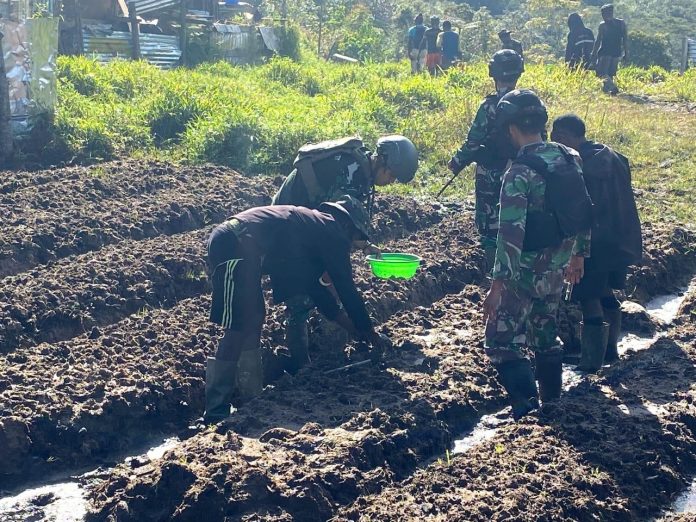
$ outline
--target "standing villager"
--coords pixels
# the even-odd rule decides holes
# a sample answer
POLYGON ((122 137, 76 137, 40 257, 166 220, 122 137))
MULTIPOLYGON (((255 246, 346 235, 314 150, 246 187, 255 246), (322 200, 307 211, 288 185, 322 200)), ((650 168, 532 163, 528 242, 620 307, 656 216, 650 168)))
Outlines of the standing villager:
POLYGON ((498 103, 503 96, 514 89, 524 69, 524 62, 519 54, 511 50, 503 50, 495 53, 489 63, 489 75, 495 82, 495 92, 485 98, 479 108, 463 145, 454 155, 448 164, 448 168, 456 175, 471 163, 476 162, 475 179, 475 218, 477 229, 481 238, 481 244, 485 252, 486 270, 492 270, 498 232, 500 192, 503 174, 512 155, 508 139, 501 139, 496 130, 496 116, 498 103))
POLYGON ((592 205, 583 183, 579 156, 576 152, 560 144, 544 142, 542 137, 547 119, 546 107, 531 90, 515 90, 504 96, 498 105, 498 124, 508 135, 518 154, 503 178, 500 205, 500 223, 491 288, 484 302, 486 352, 497 369, 500 380, 509 395, 514 417, 519 418, 538 406, 537 389, 531 364, 521 351, 525 345, 534 351, 536 372, 542 402, 557 399, 561 394, 563 353, 557 335, 557 315, 565 276, 574 283, 579 278, 581 269, 576 260, 589 254, 589 231, 592 205))
MULTIPOLYGON (((273 205, 297 205, 316 209, 322 202, 335 201, 345 195, 351 196, 371 209, 375 186, 386 186, 396 182, 405 183, 412 181, 418 167, 418 150, 408 138, 398 135, 388 135, 378 139, 375 153, 370 152, 360 138, 352 137, 306 145, 301 148, 294 163, 294 167, 273 199, 273 205)), ((309 362, 309 341, 307 323, 313 305, 308 295, 295 288, 295 291, 283 291, 287 308, 286 343, 290 356, 287 370, 293 373, 309 362)), ((293 288, 294 273, 289 272, 276 274, 274 285, 287 288, 293 288)), ((379 249, 367 242, 363 248, 364 254, 379 254, 379 249)))
POLYGON ((204 417, 206 422, 217 422, 230 414, 230 405, 237 389, 242 399, 249 399, 262 391, 263 379, 260 340, 265 314, 265 306, 261 283, 263 258, 271 278, 286 271, 293 271, 295 285, 301 288, 330 320, 335 320, 357 338, 370 342, 375 346, 381 346, 385 339, 375 332, 363 301, 354 284, 350 256, 353 245, 362 246, 367 239, 367 230, 362 222, 359 202, 347 197, 336 203, 326 203, 316 210, 292 206, 270 206, 253 208, 240 213, 213 230, 208 243, 208 260, 213 290, 210 319, 225 329, 214 358, 208 358, 206 373, 206 409, 204 417), (334 298, 319 280, 324 272, 329 274, 345 312, 341 311, 334 298))
POLYGON ((459 34, 452 30, 452 25, 450 21, 443 21, 443 31, 439 36, 439 40, 438 44, 442 50, 442 67, 444 71, 451 67, 456 60, 460 59, 461 55, 460 48, 459 49, 460 41, 459 34))
POLYGON ((592 56, 595 40, 593 31, 585 26, 581 17, 578 13, 571 13, 567 21, 569 29, 565 54, 565 61, 568 66, 573 69, 581 67, 588 70, 592 65, 592 56))
POLYGON ((523 48, 521 42, 517 41, 511 37, 511 31, 504 29, 499 31, 498 36, 502 44, 501 46, 501 50, 507 49, 512 50, 516 52, 523 58, 523 48))
POLYGON ((589 372, 597 371, 604 362, 611 363, 618 360, 617 344, 621 329, 621 315, 620 304, 613 291, 625 288, 627 267, 640 261, 642 257, 642 245, 641 226, 632 188, 630 167, 627 158, 603 144, 587 140, 585 124, 577 115, 568 114, 554 120, 551 138, 578 151, 582 159, 585 183, 594 204, 595 221, 592 229, 591 256, 585 260, 583 279, 574 287, 573 298, 580 301, 583 315, 580 369, 589 372))
POLYGON ((603 91, 610 94, 618 94, 619 90, 614 80, 618 70, 618 65, 622 57, 628 60, 628 42, 627 29, 625 21, 614 17, 614 7, 611 3, 601 7, 603 21, 599 27, 592 58, 596 60, 596 73, 603 81, 603 91))
POLYGON ((411 65, 411 72, 414 74, 421 72, 425 66, 427 50, 421 48, 425 32, 427 28, 424 24, 424 18, 422 13, 419 13, 414 20, 414 25, 409 28, 407 36, 407 50, 411 65))
POLYGON ((436 16, 432 16, 430 20, 430 27, 425 31, 423 40, 421 44, 421 49, 425 49, 427 51, 426 62, 426 66, 429 72, 433 76, 437 74, 438 70, 442 63, 442 56, 441 49, 438 44, 438 38, 441 32, 440 25, 440 19, 436 16))

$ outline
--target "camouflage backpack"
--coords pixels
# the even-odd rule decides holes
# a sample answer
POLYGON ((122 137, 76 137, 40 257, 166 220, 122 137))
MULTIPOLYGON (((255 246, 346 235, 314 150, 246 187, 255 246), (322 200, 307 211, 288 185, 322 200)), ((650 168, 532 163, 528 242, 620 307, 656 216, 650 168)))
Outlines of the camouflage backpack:
POLYGON ((329 140, 314 144, 307 144, 300 148, 294 161, 293 166, 306 189, 310 200, 314 200, 318 198, 325 192, 326 188, 332 186, 335 181, 334 179, 319 179, 313 166, 318 162, 339 155, 348 155, 353 157, 361 169, 366 172, 370 172, 370 158, 363 142, 358 136, 329 140))

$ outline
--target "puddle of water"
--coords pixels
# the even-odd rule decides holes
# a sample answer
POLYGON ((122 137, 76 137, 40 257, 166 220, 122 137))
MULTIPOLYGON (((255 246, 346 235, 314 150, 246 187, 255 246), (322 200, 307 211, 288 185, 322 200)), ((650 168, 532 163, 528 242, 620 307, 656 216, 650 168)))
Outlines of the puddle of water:
POLYGON ((647 349, 655 343, 659 337, 659 335, 652 337, 642 337, 629 333, 623 335, 618 342, 618 351, 620 355, 623 355, 630 351, 642 351, 647 349))
MULTIPOLYGON (((5 522, 78 522, 83 521, 87 513, 87 503, 84 486, 80 481, 72 480, 27 489, 17 494, 0 498, 0 521, 5 522)), ((160 458, 168 451, 176 447, 180 442, 178 438, 168 438, 159 444, 149 449, 145 454, 124 459, 127 463, 133 459, 146 460, 155 460, 160 458)), ((83 479, 103 473, 103 467, 81 475, 83 479)))
POLYGON ((668 324, 672 323, 676 319, 679 309, 689 292, 696 290, 696 279, 690 285, 677 295, 673 294, 657 297, 648 302, 645 308, 650 315, 668 324))
POLYGON ((692 514, 696 513, 696 479, 695 479, 688 490, 681 495, 673 504, 672 512, 678 514, 692 514))
POLYGON ((455 441, 454 448, 452 454, 458 454, 465 453, 473 447, 486 441, 494 436, 503 425, 511 423, 512 419, 509 413, 509 407, 491 415, 486 415, 481 418, 479 422, 469 434, 465 437, 455 441))
POLYGON ((77 522, 83 520, 87 512, 87 507, 83 489, 78 482, 67 482, 26 490, 15 496, 0 499, 0 519, 7 522, 13 521, 34 522, 42 521, 61 522, 77 522))
POLYGON ((165 439, 161 444, 152 448, 146 453, 147 457, 151 460, 155 460, 160 458, 168 451, 175 448, 181 441, 176 437, 165 439))

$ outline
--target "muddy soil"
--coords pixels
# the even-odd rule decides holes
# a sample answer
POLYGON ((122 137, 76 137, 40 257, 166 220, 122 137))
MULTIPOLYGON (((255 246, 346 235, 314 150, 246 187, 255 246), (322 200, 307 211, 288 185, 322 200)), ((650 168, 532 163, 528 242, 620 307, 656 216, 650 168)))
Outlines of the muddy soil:
POLYGON ((20 347, 43 342, 58 342, 89 332, 95 327, 109 325, 146 308, 169 307, 183 299, 203 293, 208 288, 204 252, 208 229, 198 231, 141 241, 131 240, 107 247, 99 251, 65 259, 0 281, 0 352, 8 352, 20 347))
MULTIPOLYGON (((213 353, 218 331, 207 322, 208 297, 187 300, 168 310, 157 310, 130 317, 113 326, 94 329, 87 334, 69 341, 17 349, 0 360, 3 369, 0 387, 3 409, 0 413, 0 469, 7 478, 25 480, 36 473, 81 463, 105 453, 117 451, 135 442, 154 427, 180 428, 202 411, 204 364, 205 356, 213 353)), ((454 216, 443 221, 437 229, 426 230, 394 244, 394 249, 420 252, 426 260, 418 277, 407 282, 373 280, 364 264, 356 260, 358 281, 373 316, 381 321, 397 311, 429 303, 475 279, 482 280, 482 274, 470 260, 477 258, 468 216, 454 216)), ((270 313, 265 329, 263 344, 267 361, 278 361, 277 347, 282 344, 282 309, 276 308, 270 313)), ((315 343, 329 347, 340 335, 320 321, 316 321, 315 343)), ((272 372, 282 365, 269 363, 269 379, 278 376, 272 372)))
MULTIPOLYGON (((97 507, 91 519, 136 520, 195 520, 205 514, 237 520, 328 520, 353 499, 341 516, 351 518, 393 520, 395 511, 407 519, 429 515, 419 507, 430 502, 416 495, 425 485, 417 482, 404 498, 412 499, 415 511, 395 510, 396 498, 409 481, 394 490, 394 497, 369 494, 415 469, 429 455, 444 455, 453 436, 483 414, 501 407, 500 388, 489 378, 493 372, 480 350, 482 325, 477 311, 483 290, 472 285, 459 296, 446 298, 429 309, 387 322, 384 328, 400 342, 399 351, 387 360, 389 377, 399 365, 414 366, 395 383, 359 373, 345 375, 337 386, 331 378, 313 385, 317 371, 282 381, 247 407, 242 407, 227 426, 192 438, 166 458, 142 473, 122 467, 92 494, 97 507), (452 342, 459 347, 460 360, 449 359, 452 342), (426 326, 420 335, 412 335, 414 323, 426 326), (425 357, 408 354, 412 342, 425 357), (399 443, 394 442, 393 431, 399 431, 399 443)), ((514 425, 497 438, 489 459, 459 482, 472 482, 463 499, 474 499, 483 512, 467 509, 459 519, 448 511, 435 511, 437 520, 482 520, 515 518, 536 519, 549 512, 549 520, 578 520, 602 513, 628 520, 637 513, 653 512, 683 486, 683 479, 669 480, 676 470, 683 474, 692 470, 694 439, 688 426, 669 417, 652 424, 610 411, 605 400, 594 399, 597 389, 604 390, 604 381, 571 393, 565 401, 570 404, 567 415, 564 408, 546 409, 537 425, 514 425), (611 506, 609 510, 601 508, 611 494, 621 494, 623 500, 646 494, 634 483, 659 479, 655 484, 667 491, 662 497, 653 495, 652 505, 611 506), (496 514, 488 507, 501 491, 500 483, 485 478, 514 476, 511 484, 521 487, 512 494, 519 504, 496 514), (564 512, 538 492, 549 489, 577 506, 564 512), (659 462, 673 467, 654 479, 636 473, 647 465, 653 477, 656 450, 659 462), (496 476, 501 454, 516 443, 515 459, 496 476), (612 451, 608 458, 598 449, 593 430, 598 430, 612 451), (609 481, 599 464, 603 458, 617 476, 609 481), (657 439, 656 446, 638 442, 657 439), (597 490, 603 495, 597 508, 597 490), (594 447, 593 461, 586 461, 594 447), (611 426, 602 431, 603 421, 611 426), (540 470, 535 479, 530 471, 540 470)), ((656 357, 668 364, 676 360, 682 349, 672 341, 662 340, 647 355, 603 377, 623 392, 641 375, 654 400, 668 401, 669 389, 658 395, 663 374, 670 383, 690 383, 694 376, 693 363, 653 370, 656 357)), ((460 506, 459 491, 442 501, 442 505, 460 506)), ((690 405, 680 397, 672 407, 679 412, 690 405)), ((439 484, 431 497, 448 490, 439 484)))
POLYGON ((334 520, 391 520, 395 511, 407 519, 422 517, 433 520, 647 520, 666 507, 689 481, 688 476, 696 470, 696 388, 694 384, 696 348, 662 338, 649 349, 586 381, 554 404, 522 422, 504 427, 494 438, 453 459, 450 464, 436 464, 420 471, 407 480, 376 495, 360 498, 334 520))
POLYGON ((105 169, 103 176, 94 176, 94 169, 78 170, 75 179, 28 186, 7 194, 0 194, 0 218, 4 227, 0 243, 0 276, 12 275, 56 259, 87 252, 128 239, 142 239, 194 230, 220 221, 237 211, 269 202, 273 189, 272 181, 264 178, 246 178, 231 170, 218 167, 196 167, 176 168, 166 164, 133 162, 97 168, 105 169))

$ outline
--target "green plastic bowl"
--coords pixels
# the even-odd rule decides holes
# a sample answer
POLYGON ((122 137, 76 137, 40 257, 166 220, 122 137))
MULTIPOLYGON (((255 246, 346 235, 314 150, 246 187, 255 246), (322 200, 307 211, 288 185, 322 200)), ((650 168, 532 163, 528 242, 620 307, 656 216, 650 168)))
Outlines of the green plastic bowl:
POLYGON ((379 278, 389 278, 393 277, 398 278, 409 279, 413 277, 420 265, 422 259, 415 255, 400 253, 383 253, 381 259, 371 255, 367 257, 374 275, 379 278))

